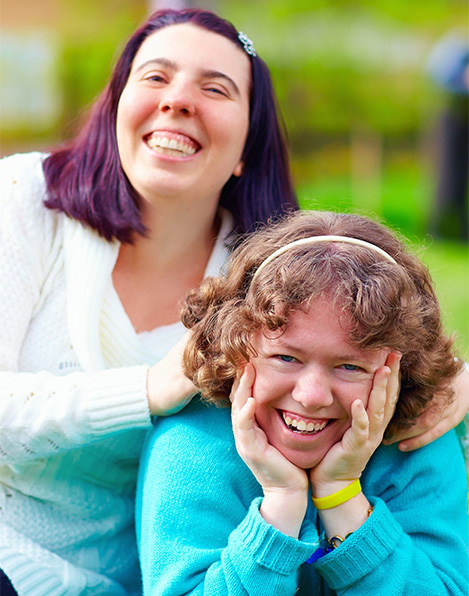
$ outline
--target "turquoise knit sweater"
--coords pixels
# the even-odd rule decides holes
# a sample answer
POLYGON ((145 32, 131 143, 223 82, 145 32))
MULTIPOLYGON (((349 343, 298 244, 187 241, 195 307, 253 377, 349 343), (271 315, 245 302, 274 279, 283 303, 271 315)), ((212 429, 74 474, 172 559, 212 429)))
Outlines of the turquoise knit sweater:
POLYGON ((349 596, 425 596, 448 595, 467 596, 469 587, 467 484, 463 459, 454 431, 429 446, 408 454, 401 453, 395 446, 378 448, 362 477, 363 491, 375 508, 367 522, 335 550, 312 564, 305 563, 318 546, 318 517, 312 503, 308 509, 299 540, 284 535, 265 522, 259 512, 263 490, 237 454, 232 433, 229 409, 220 409, 195 400, 177 416, 158 420, 148 437, 142 458, 137 496, 137 531, 145 596, 214 595, 246 596, 308 596, 342 594, 349 596))

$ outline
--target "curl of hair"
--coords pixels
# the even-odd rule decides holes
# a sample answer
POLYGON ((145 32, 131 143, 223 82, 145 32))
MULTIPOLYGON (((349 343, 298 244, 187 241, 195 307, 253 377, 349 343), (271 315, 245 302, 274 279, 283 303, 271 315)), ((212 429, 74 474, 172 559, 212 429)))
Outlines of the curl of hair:
POLYGON ((383 225, 357 215, 322 212, 294 213, 273 226, 265 226, 236 249, 230 260, 226 274, 218 279, 208 278, 200 287, 189 294, 183 308, 183 324, 193 332, 184 357, 185 372, 199 388, 206 399, 219 404, 226 403, 234 380, 239 370, 255 353, 251 343, 253 333, 259 330, 283 332, 292 313, 299 309, 307 309, 309 304, 320 296, 326 296, 339 306, 352 344, 364 349, 390 348, 401 352, 401 389, 396 411, 386 433, 389 438, 396 430, 409 427, 434 398, 443 406, 452 399, 450 382, 462 366, 452 353, 452 340, 443 333, 439 306, 428 270, 418 258, 408 252, 403 242, 383 225), (340 235, 362 239, 383 249, 395 259, 397 264, 386 261, 370 249, 344 243, 323 242, 290 249, 267 265, 251 284, 252 276, 262 262, 277 249, 297 239, 319 235, 340 235))
MULTIPOLYGON (((135 55, 146 38, 162 28, 177 24, 190 23, 226 37, 244 52, 236 30, 230 22, 208 11, 192 9, 178 10, 164 9, 154 13, 129 39, 114 69, 109 83, 90 112, 89 118, 79 134, 67 146, 52 151, 43 164, 47 188, 46 207, 62 212, 90 227, 107 240, 116 240, 131 243, 136 235, 144 235, 146 230, 141 218, 141 198, 130 183, 121 167, 116 136, 116 122, 119 99, 127 82, 135 55)), ((251 64, 251 79, 249 127, 243 155, 244 167, 242 177, 232 176, 221 190, 220 204, 232 212, 236 230, 242 233, 253 229, 258 222, 266 222, 269 217, 298 209, 290 175, 284 126, 279 116, 268 68, 260 58, 249 56, 251 64)))

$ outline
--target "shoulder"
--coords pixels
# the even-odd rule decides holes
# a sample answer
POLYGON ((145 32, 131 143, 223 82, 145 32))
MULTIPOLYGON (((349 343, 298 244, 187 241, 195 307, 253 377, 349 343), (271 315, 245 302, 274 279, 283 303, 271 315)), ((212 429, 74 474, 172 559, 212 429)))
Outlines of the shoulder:
POLYGON ((153 502, 169 498, 183 490, 185 499, 190 493, 200 499, 203 493, 208 500, 211 492, 218 494, 222 485, 225 495, 233 494, 248 507, 253 497, 261 494, 259 485, 252 474, 237 453, 232 430, 230 408, 221 408, 208 404, 197 398, 179 413, 173 416, 157 419, 147 437, 142 453, 139 471, 138 498, 153 502))
POLYGON ((230 408, 220 408, 206 403, 199 398, 194 398, 191 403, 175 416, 162 417, 155 419, 153 426, 148 435, 142 454, 141 464, 145 470, 157 463, 165 466, 177 462, 178 467, 198 467, 203 461, 207 464, 217 458, 218 454, 225 453, 227 458, 233 457, 236 451, 231 425, 230 408))
POLYGON ((17 154, 0 159, 0 207, 3 219, 9 217, 23 223, 33 219, 35 225, 38 226, 37 218, 45 217, 48 210, 44 207, 43 202, 46 197, 46 186, 43 168, 43 162, 47 155, 39 153, 29 153, 25 154, 17 154))
POLYGON ((47 155, 40 153, 28 153, 9 156, 0 160, 0 236, 4 238, 29 247, 30 252, 37 257, 36 252, 47 254, 58 238, 57 234, 62 215, 45 207, 44 202, 46 195, 46 184, 43 169, 43 163, 47 155))
POLYGON ((2 158, 0 161, 0 176, 2 187, 2 195, 4 195, 6 190, 11 188, 28 190, 45 191, 45 180, 43 170, 43 163, 47 155, 39 152, 31 152, 33 153, 16 154, 2 158))

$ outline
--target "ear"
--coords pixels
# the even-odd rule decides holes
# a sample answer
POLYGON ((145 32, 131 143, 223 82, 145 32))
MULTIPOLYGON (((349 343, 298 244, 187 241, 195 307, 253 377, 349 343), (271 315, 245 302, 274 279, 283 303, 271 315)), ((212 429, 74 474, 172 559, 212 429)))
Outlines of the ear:
POLYGON ((244 162, 242 161, 238 163, 233 172, 233 175, 237 177, 239 177, 242 175, 244 167, 244 162))

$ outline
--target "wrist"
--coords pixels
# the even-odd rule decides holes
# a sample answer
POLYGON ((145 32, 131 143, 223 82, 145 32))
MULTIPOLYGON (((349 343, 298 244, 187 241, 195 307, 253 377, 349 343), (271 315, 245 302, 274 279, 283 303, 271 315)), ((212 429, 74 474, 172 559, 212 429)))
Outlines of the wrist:
POLYGON ((329 508, 340 504, 353 497, 361 491, 361 487, 359 479, 347 479, 349 480, 344 480, 321 484, 315 483, 312 487, 312 499, 317 509, 329 508))
POLYGON ((343 538, 349 534, 354 532, 366 522, 372 511, 372 507, 365 495, 361 492, 347 501, 333 508, 321 510, 317 510, 325 531, 326 536, 330 539, 335 536, 339 536, 343 538))
POLYGON ((149 368, 147 375, 147 397, 151 414, 159 416, 167 416, 175 413, 182 409, 192 398, 197 392, 196 388, 190 380, 184 376, 180 369, 169 366, 165 366, 164 361, 161 361, 149 368))
POLYGON ((260 509, 260 513, 266 522, 285 534, 294 538, 298 538, 303 521, 306 514, 308 499, 307 490, 303 491, 274 490, 264 489, 264 497, 260 509))

